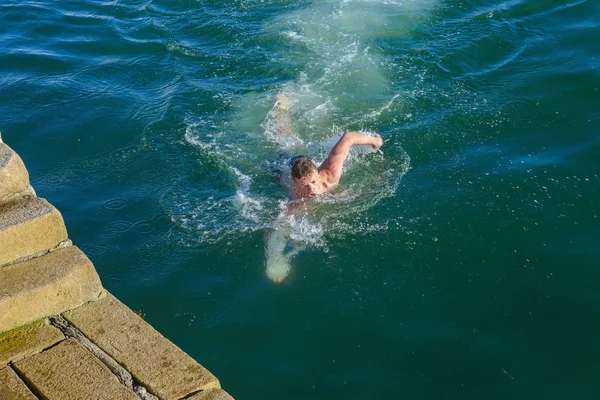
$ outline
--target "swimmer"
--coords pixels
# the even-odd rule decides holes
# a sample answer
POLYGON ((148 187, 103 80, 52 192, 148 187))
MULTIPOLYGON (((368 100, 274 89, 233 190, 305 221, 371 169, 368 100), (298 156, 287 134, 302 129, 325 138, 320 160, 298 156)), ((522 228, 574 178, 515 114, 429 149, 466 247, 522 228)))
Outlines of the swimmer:
MULTIPOLYGON (((294 161, 291 171, 294 186, 291 192, 290 199, 295 200, 303 198, 312 198, 321 194, 327 193, 336 187, 341 177, 343 165, 352 147, 356 145, 370 145, 377 150, 384 144, 380 134, 370 135, 358 132, 346 132, 338 141, 322 164, 318 167, 309 159, 305 157, 299 157, 294 161)), ((289 136, 293 134, 288 112, 293 103, 285 94, 278 94, 275 98, 275 102, 272 111, 275 122, 275 131, 277 137, 289 136)))
POLYGON ((377 134, 373 136, 357 132, 348 132, 343 135, 332 149, 328 156, 318 168, 310 159, 303 157, 296 159, 291 170, 294 186, 291 198, 293 200, 304 198, 312 198, 321 194, 327 193, 337 186, 342 174, 343 165, 352 147, 356 145, 369 145, 378 150, 383 144, 382 138, 377 134))
POLYGON ((286 95, 280 94, 275 97, 275 103, 273 107, 272 112, 274 113, 275 131, 278 136, 289 136, 293 134, 292 130, 291 123, 288 116, 288 111, 292 104, 289 98, 286 95))
MULTIPOLYGON (((318 168, 313 161, 306 157, 299 157, 294 161, 291 171, 293 183, 286 213, 291 214, 303 207, 304 200, 313 198, 319 195, 327 193, 337 187, 343 171, 343 165, 352 147, 356 145, 369 145, 378 150, 384 143, 380 135, 369 135, 362 133, 349 131, 344 133, 337 143, 333 147, 328 156, 318 168)), ((266 271, 268 278, 277 283, 282 282, 291 270, 290 259, 297 251, 285 254, 286 243, 285 236, 280 229, 270 228, 265 231, 266 255, 266 271)), ((292 134, 287 112, 292 104, 286 96, 281 94, 276 97, 274 108, 277 129, 276 134, 283 136, 287 136, 292 134)))

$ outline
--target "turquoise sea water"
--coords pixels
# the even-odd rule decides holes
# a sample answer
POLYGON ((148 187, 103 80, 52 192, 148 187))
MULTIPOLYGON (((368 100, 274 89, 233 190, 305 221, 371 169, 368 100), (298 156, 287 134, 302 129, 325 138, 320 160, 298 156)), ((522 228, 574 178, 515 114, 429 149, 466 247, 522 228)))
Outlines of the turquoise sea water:
POLYGON ((592 0, 420 0, 222 1, 198 0, 50 2, 4 0, 0 5, 0 127, 4 140, 23 157, 38 195, 47 198, 62 211, 71 239, 90 256, 107 288, 220 378, 223 387, 238 399, 468 399, 595 399, 599 398, 600 270, 599 178, 600 134, 600 3, 592 0), (321 161, 329 147, 344 129, 378 131, 384 139, 383 155, 352 153, 338 193, 310 204, 310 214, 293 222, 284 233, 288 248, 295 250, 290 277, 279 286, 266 279, 263 231, 276 220, 286 195, 277 178, 287 154, 306 153, 321 161), (268 114, 277 93, 284 93, 294 101, 289 113, 298 141, 276 142, 268 114))

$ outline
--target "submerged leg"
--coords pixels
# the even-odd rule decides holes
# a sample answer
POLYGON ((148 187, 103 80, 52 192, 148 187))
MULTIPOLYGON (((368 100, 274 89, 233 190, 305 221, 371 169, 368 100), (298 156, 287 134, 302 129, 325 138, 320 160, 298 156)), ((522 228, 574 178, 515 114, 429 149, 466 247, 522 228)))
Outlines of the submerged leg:
POLYGON ((284 94, 279 94, 275 96, 275 103, 272 110, 274 114, 275 130, 275 135, 287 136, 292 135, 292 131, 291 122, 289 118, 288 112, 290 107, 291 107, 292 103, 288 96, 284 94))
POLYGON ((282 152, 289 156, 304 151, 305 146, 303 141, 295 135, 290 114, 291 107, 296 103, 287 94, 281 93, 275 96, 275 101, 272 107, 268 113, 262 126, 265 130, 265 136, 279 147, 282 152))

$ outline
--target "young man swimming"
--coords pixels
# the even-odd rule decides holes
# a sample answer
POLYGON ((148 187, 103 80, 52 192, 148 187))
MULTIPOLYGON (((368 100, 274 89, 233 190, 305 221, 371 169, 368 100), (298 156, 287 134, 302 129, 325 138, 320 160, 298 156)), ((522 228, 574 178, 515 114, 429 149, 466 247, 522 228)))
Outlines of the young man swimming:
POLYGON ((291 195, 291 199, 310 198, 329 192, 337 186, 341 177, 344 163, 353 145, 370 145, 378 150, 383 144, 383 139, 378 135, 372 136, 357 132, 346 132, 340 139, 332 149, 328 156, 318 168, 310 159, 303 157, 296 159, 291 170, 294 185, 294 189, 291 195))
MULTIPOLYGON (((298 157, 294 162, 291 170, 294 186, 289 199, 311 198, 330 191, 338 185, 341 176, 344 162, 347 157, 353 145, 370 145, 377 149, 383 145, 383 139, 377 134, 372 136, 358 132, 346 132, 338 141, 322 164, 318 167, 309 159, 305 157, 298 157)), ((274 123, 275 137, 288 137, 294 135, 288 113, 292 103, 286 94, 278 94, 275 98, 275 104, 269 114, 274 123)))
MULTIPOLYGON (((299 209, 304 209, 304 202, 299 200, 309 199, 331 191, 338 185, 343 171, 343 165, 352 147, 356 145, 370 145, 377 149, 383 145, 383 139, 378 135, 369 135, 357 132, 345 132, 334 146, 327 157, 319 167, 306 157, 300 157, 295 160, 292 166, 291 172, 293 183, 290 195, 290 200, 287 205, 287 211, 280 215, 278 221, 286 215, 292 215, 299 209)), ((289 261, 298 250, 286 253, 286 235, 279 229, 273 227, 265 230, 266 274, 273 282, 280 283, 285 279, 291 269, 289 261)), ((283 95, 278 95, 271 115, 275 123, 275 131, 277 136, 287 136, 292 135, 291 124, 287 115, 290 105, 289 99, 283 95)))

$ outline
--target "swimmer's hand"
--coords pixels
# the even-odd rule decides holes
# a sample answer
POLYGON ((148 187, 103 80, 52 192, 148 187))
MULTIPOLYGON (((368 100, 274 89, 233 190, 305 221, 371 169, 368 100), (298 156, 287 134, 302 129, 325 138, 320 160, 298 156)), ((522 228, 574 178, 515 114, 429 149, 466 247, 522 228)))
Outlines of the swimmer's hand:
POLYGON ((287 260, 283 257, 276 257, 278 258, 268 260, 267 263, 266 273, 269 279, 276 283, 281 283, 287 276, 291 269, 291 266, 287 260))
POLYGON ((376 149, 378 149, 383 145, 383 141, 382 137, 378 134, 373 134, 375 135, 371 136, 373 140, 372 146, 376 149))

